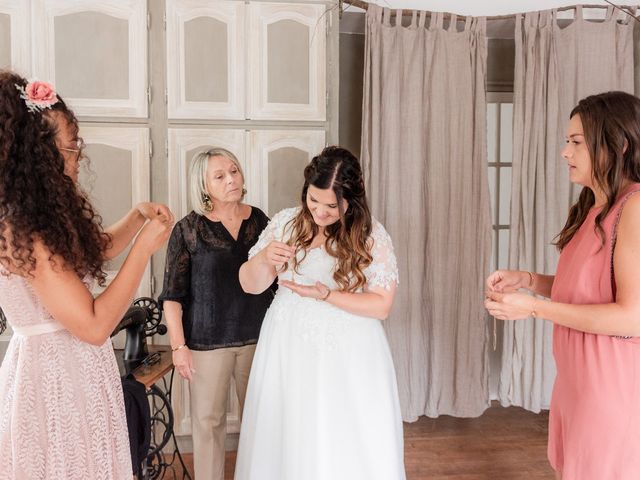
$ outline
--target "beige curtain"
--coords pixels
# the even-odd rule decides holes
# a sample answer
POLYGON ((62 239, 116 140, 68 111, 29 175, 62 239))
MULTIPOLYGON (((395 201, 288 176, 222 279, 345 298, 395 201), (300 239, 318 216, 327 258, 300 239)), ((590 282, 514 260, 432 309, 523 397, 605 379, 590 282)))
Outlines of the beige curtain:
MULTIPOLYGON (((511 207, 510 268, 554 274, 559 253, 551 243, 566 221, 569 207, 578 191, 569 183, 567 166, 560 155, 569 114, 580 98, 609 90, 634 91, 633 22, 618 23, 611 7, 604 22, 587 21, 583 17, 581 7, 577 7, 574 21, 563 28, 559 28, 555 10, 530 13, 516 16, 516 60, 514 89, 513 166, 511 207)), ((505 323, 499 396, 502 405, 517 405, 536 412, 548 407, 555 371, 551 345, 552 323, 539 319, 529 319, 524 321, 505 323)))
POLYGON ((469 19, 459 32, 455 16, 448 20, 445 30, 442 14, 432 14, 427 26, 427 12, 413 12, 410 25, 402 27, 400 10, 393 18, 390 11, 370 4, 366 16, 362 157, 373 214, 386 226, 393 239, 400 268, 400 286, 392 314, 385 324, 395 362, 404 420, 413 422, 421 415, 479 416, 489 404, 488 383, 488 324, 483 307, 484 279, 488 272, 491 236, 487 175, 485 73, 486 65, 486 23, 484 18, 469 19))

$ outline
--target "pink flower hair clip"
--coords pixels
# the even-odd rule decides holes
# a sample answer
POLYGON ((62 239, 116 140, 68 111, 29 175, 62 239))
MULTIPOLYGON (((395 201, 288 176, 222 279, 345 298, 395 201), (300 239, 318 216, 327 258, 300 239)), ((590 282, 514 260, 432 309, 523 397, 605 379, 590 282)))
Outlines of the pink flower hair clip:
POLYGON ((16 89, 20 92, 20 96, 25 102, 29 111, 33 113, 37 112, 41 112, 46 109, 50 109, 54 104, 58 102, 58 98, 53 86, 46 82, 34 80, 27 83, 26 87, 22 87, 21 85, 15 84, 16 89))

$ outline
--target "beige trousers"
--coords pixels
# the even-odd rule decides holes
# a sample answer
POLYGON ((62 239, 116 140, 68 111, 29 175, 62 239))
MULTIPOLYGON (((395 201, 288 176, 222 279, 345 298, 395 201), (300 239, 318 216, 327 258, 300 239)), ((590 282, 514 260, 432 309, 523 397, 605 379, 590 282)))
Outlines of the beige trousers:
POLYGON ((190 393, 194 460, 195 480, 224 480, 224 471, 227 405, 231 378, 234 377, 240 410, 240 419, 242 414, 249 375, 256 345, 223 348, 207 351, 191 351, 194 371, 190 387, 190 393))

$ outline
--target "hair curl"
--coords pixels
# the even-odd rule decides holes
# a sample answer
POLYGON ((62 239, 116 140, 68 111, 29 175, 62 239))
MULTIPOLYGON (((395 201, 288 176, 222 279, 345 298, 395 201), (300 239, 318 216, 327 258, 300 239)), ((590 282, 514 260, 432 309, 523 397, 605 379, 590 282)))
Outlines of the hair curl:
MULTIPOLYGON (((596 230, 604 246, 605 237, 602 222, 613 207, 623 186, 626 181, 640 182, 640 98, 618 90, 582 98, 570 114, 570 119, 579 114, 583 128, 585 141, 590 155, 592 167, 592 181, 594 186, 603 192, 606 197, 606 203, 596 217, 595 222, 596 230)), ((595 201, 594 193, 590 188, 584 187, 576 203, 571 207, 566 224, 556 238, 555 244, 560 251, 568 244, 583 223, 595 201)))
POLYGON ((336 195, 340 216, 340 220, 324 228, 327 238, 325 242, 326 251, 338 261, 333 277, 341 290, 353 292, 367 284, 364 270, 372 261, 369 238, 372 230, 372 220, 367 201, 362 171, 357 158, 346 149, 336 146, 328 146, 305 167, 304 175, 305 181, 301 194, 302 207, 299 213, 288 225, 292 232, 289 244, 304 252, 300 260, 294 257, 293 266, 295 271, 306 255, 306 251, 319 231, 307 206, 307 192, 310 184, 319 189, 332 189, 336 195), (344 211, 342 199, 348 201, 348 209, 344 211))
POLYGON ((104 252, 110 241, 110 236, 103 231, 100 218, 94 211, 89 201, 72 179, 64 174, 64 159, 55 143, 56 130, 54 121, 47 116, 53 111, 59 111, 77 131, 78 126, 76 118, 60 97, 52 109, 41 112, 29 112, 15 85, 26 87, 26 79, 10 71, 0 71, 0 262, 8 271, 31 277, 37 264, 34 255, 34 241, 41 240, 50 251, 52 264, 54 256, 60 256, 65 264, 61 267, 72 269, 81 278, 88 274, 95 277, 103 286, 106 276, 103 270, 104 252))

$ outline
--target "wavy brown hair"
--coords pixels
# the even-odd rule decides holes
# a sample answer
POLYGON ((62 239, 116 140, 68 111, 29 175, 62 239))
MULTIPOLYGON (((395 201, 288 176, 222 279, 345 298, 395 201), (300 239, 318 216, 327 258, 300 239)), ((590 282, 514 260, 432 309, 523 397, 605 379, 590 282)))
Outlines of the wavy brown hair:
POLYGON ((306 255, 306 251, 319 231, 307 206, 307 193, 309 185, 322 189, 332 189, 336 196, 340 216, 340 220, 324 228, 327 238, 325 242, 326 251, 338 261, 333 277, 341 290, 353 292, 367 284, 364 270, 372 261, 369 237, 372 230, 372 219, 367 202, 362 171, 357 158, 346 149, 336 146, 331 146, 326 148, 309 163, 304 172, 305 180, 301 195, 302 207, 299 213, 286 228, 292 229, 289 244, 304 252, 301 259, 294 258, 293 267, 295 271, 306 255), (342 204, 343 199, 347 201, 349 208, 345 211, 342 204))
MULTIPOLYGON (((34 254, 34 241, 41 240, 53 255, 62 257, 64 268, 71 269, 81 278, 88 274, 96 278, 103 285, 106 276, 103 270, 104 252, 110 241, 109 236, 103 231, 100 219, 85 196, 71 178, 64 174, 64 160, 55 143, 55 124, 47 115, 50 110, 30 113, 16 86, 26 87, 26 80, 11 71, 0 71, 0 263, 8 270, 24 276, 31 276, 36 265, 34 254)), ((61 112, 77 131, 77 120, 60 98, 54 106, 55 111, 61 112)))
MULTIPOLYGON (((605 237, 602 222, 613 207, 625 182, 640 182, 640 99, 633 95, 619 91, 612 91, 583 98, 572 111, 569 118, 579 115, 583 127, 585 140, 591 159, 593 185, 602 191, 606 197, 606 203, 595 219, 596 230, 604 246, 605 237)), ((584 187, 576 203, 571 207, 566 224, 556 238, 555 244, 560 251, 566 246, 582 224, 595 203, 594 193, 589 187, 584 187)))

